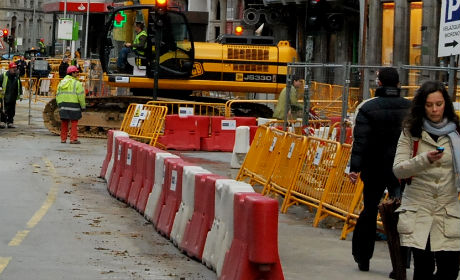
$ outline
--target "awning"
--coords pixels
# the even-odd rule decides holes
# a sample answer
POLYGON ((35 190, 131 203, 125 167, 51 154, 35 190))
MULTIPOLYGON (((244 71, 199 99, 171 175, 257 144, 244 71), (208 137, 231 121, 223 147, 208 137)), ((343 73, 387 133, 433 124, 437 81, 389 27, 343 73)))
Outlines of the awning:
MULTIPOLYGON (((66 6, 66 13, 86 13, 87 11, 88 1, 67 1, 66 6)), ((48 13, 55 12, 64 12, 65 1, 49 1, 51 2, 46 2, 42 4, 42 8, 44 12, 48 13)), ((104 13, 108 11, 107 6, 111 4, 106 3, 102 0, 90 0, 90 8, 89 13, 104 13)))

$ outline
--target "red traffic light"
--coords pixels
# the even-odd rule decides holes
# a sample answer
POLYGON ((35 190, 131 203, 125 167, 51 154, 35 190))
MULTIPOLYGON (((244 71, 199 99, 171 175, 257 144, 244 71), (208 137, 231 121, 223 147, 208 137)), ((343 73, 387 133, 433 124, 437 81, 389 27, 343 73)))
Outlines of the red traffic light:
POLYGON ((2 30, 3 34, 2 36, 4 41, 7 42, 8 40, 8 36, 9 32, 8 29, 4 29, 2 30))
POLYGON ((156 5, 160 8, 165 8, 167 5, 167 0, 156 0, 156 5))
POLYGON ((244 30, 242 26, 236 26, 235 29, 235 34, 238 35, 242 35, 242 34, 244 30))

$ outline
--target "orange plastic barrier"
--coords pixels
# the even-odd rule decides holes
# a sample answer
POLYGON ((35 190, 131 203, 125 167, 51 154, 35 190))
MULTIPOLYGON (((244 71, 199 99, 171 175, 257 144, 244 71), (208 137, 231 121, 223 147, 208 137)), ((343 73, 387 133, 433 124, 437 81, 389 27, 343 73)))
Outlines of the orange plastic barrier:
POLYGON ((194 212, 191 219, 187 224, 182 242, 179 246, 180 249, 185 251, 187 255, 201 260, 208 232, 210 231, 214 219, 215 209, 215 184, 217 179, 226 179, 225 177, 213 174, 196 174, 194 200, 194 212))
POLYGON ((163 153, 164 151, 155 147, 150 146, 146 151, 146 160, 145 165, 144 176, 142 179, 142 184, 137 200, 135 208, 142 214, 144 213, 145 209, 149 196, 152 191, 155 179, 155 162, 157 153, 163 153))
POLYGON ((145 165, 147 157, 149 145, 143 143, 139 143, 135 150, 135 155, 133 155, 133 161, 135 161, 133 165, 133 169, 132 182, 127 195, 126 201, 131 207, 135 207, 142 185, 143 179, 146 175, 145 165))
POLYGON ((115 196, 118 186, 120 178, 125 167, 126 159, 127 154, 125 146, 127 140, 128 142, 129 138, 121 137, 117 137, 115 141, 115 151, 117 151, 112 173, 111 174, 110 179, 108 182, 108 190, 111 195, 115 196))
POLYGON ((178 115, 167 115, 166 118, 164 131, 164 135, 159 137, 158 142, 167 149, 182 150, 200 150, 201 139, 209 136, 209 128, 210 120, 209 116, 193 116, 181 117, 178 115))
POLYGON ((134 173, 136 169, 137 157, 137 151, 139 147, 140 143, 136 141, 129 139, 130 140, 125 142, 123 148, 126 149, 126 160, 123 171, 122 171, 119 183, 115 193, 115 197, 117 197, 121 201, 126 201, 131 187, 134 173))
POLYGON ((236 193, 234 197, 234 237, 230 249, 226 254, 220 278, 218 279, 225 280, 261 279, 278 280, 284 279, 278 252, 278 201, 268 198, 256 193, 236 193))
POLYGON ((154 224, 159 233, 169 237, 170 236, 176 213, 180 205, 182 197, 182 189, 183 167, 190 164, 179 158, 169 158, 165 160, 165 174, 164 172, 165 179, 162 192, 163 200, 158 202, 157 208, 154 215, 158 217, 156 225, 154 224))
POLYGON ((112 157, 113 143, 113 138, 114 132, 113 130, 109 130, 107 134, 107 153, 105 158, 103 162, 99 178, 104 178, 106 174, 109 163, 112 157))
POLYGON ((202 139, 201 144, 201 150, 208 151, 221 151, 232 152, 233 150, 235 139, 235 131, 238 126, 253 126, 257 124, 256 117, 241 117, 227 118, 219 116, 212 116, 211 119, 211 132, 210 136, 202 139))

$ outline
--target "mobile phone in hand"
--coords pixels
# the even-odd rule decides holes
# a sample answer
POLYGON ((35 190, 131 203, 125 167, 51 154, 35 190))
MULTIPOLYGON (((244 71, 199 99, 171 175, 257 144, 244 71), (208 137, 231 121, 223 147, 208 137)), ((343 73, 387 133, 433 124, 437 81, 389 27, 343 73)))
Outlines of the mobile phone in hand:
POLYGON ((444 151, 444 147, 437 147, 436 149, 438 153, 442 153, 444 151))

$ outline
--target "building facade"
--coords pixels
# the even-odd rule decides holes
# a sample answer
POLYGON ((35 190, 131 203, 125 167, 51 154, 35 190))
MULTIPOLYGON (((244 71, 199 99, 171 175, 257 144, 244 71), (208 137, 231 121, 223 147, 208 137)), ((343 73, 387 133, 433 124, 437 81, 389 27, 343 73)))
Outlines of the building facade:
MULTIPOLYGON (((47 45, 51 41, 52 27, 52 15, 44 13, 41 7, 43 0, 0 0, 0 29, 9 29, 9 34, 15 38, 16 44, 12 49, 12 51, 22 52, 33 47, 38 47, 38 42, 42 37, 47 45)), ((7 53, 9 45, 3 41, 4 49, 0 50, 0 53, 7 53)))

